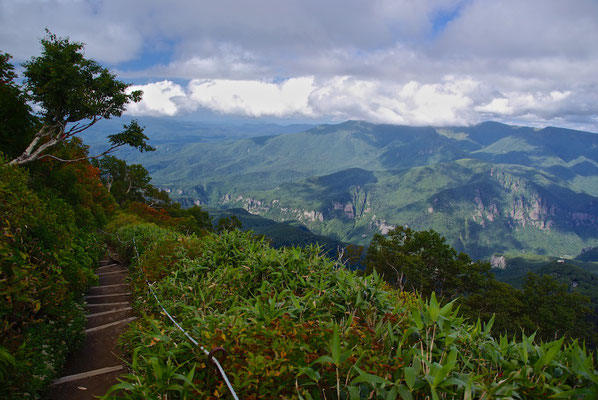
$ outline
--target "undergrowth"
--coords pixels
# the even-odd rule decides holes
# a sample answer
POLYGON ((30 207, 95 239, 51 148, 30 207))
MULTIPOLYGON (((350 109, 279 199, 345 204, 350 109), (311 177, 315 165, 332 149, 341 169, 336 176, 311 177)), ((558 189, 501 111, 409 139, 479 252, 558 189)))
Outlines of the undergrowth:
POLYGON ((360 276, 339 266, 319 253, 319 248, 289 248, 276 250, 250 234, 236 231, 200 237, 182 236, 150 224, 131 224, 117 230, 119 240, 113 239, 120 253, 131 258, 131 277, 136 299, 135 306, 142 316, 126 334, 123 345, 131 358, 130 373, 106 396, 133 399, 160 398, 230 398, 225 385, 200 349, 193 346, 165 316, 148 290, 145 281, 147 277, 165 307, 193 337, 208 349, 224 347, 229 355, 221 362, 241 399, 360 399, 370 398, 393 399, 491 399, 598 398, 598 384, 594 356, 576 341, 565 343, 563 338, 549 343, 536 342, 533 334, 518 341, 491 337, 491 324, 466 323, 452 303, 440 305, 433 294, 428 300, 390 288, 378 275, 360 276), (133 237, 140 253, 139 259, 133 245, 133 237))

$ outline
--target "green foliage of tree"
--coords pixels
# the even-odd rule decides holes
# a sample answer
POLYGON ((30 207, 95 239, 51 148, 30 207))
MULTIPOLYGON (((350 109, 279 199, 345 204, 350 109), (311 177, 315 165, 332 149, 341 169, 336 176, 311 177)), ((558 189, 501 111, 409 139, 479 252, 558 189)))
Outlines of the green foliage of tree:
POLYGON ((169 215, 176 218, 184 218, 186 221, 179 224, 179 230, 184 233, 201 235, 207 232, 210 232, 214 230, 212 220, 209 214, 199 206, 195 206, 185 209, 181 208, 180 203, 171 203, 166 209, 169 215))
POLYGON ((402 290, 408 290, 426 297, 436 294, 445 302, 456 299, 465 315, 473 319, 481 318, 484 322, 493 318, 495 332, 518 336, 523 332, 534 333, 543 340, 551 340, 565 335, 586 340, 593 345, 598 343, 591 321, 593 311, 588 297, 569 290, 567 285, 561 284, 548 275, 540 276, 528 274, 521 291, 496 280, 490 270, 490 264, 481 262, 473 262, 466 254, 458 253, 446 243, 444 238, 434 231, 417 232, 405 227, 398 227, 389 232, 388 236, 375 235, 366 255, 366 274, 375 271, 383 276, 386 281, 402 290))
POLYGON ((481 262, 472 262, 468 255, 456 252, 438 233, 432 230, 426 231, 417 231, 400 226, 390 231, 387 236, 376 234, 372 240, 366 256, 366 273, 376 272, 380 274, 390 283, 401 288, 416 291, 426 298, 433 292, 444 299, 451 299, 477 291, 491 277, 489 264, 481 262))
POLYGON ((144 202, 146 192, 150 186, 151 178, 148 171, 144 167, 139 164, 128 165, 125 161, 112 156, 106 156, 100 159, 91 161, 100 171, 100 176, 104 185, 119 204, 123 204, 133 201, 144 202))
MULTIPOLYGON (((81 339, 85 321, 82 308, 78 307, 75 303, 94 280, 93 268, 96 264, 103 246, 98 237, 89 231, 97 225, 93 217, 90 225, 82 226, 77 208, 92 213, 83 200, 95 201, 92 197, 88 200, 86 196, 94 191, 85 191, 83 186, 98 187, 99 180, 83 176, 76 186, 81 192, 74 207, 68 201, 73 199, 60 198, 51 187, 38 187, 40 179, 34 176, 35 172, 8 165, 0 157, 0 349, 4 348, 14 362, 11 368, 0 373, 5 375, 0 390, 0 398, 23 398, 24 391, 34 395, 44 388, 61 368, 67 354, 81 339)), ((57 169, 45 168, 54 175, 64 176, 64 169, 72 170, 73 164, 62 164, 57 169)))
POLYGON ((236 230, 240 230, 242 227, 242 223, 234 214, 229 217, 220 218, 217 223, 215 230, 217 233, 221 233, 236 230))
MULTIPOLYGON (((128 103, 140 101, 142 93, 138 91, 127 93, 128 84, 118 80, 114 74, 94 61, 84 57, 83 51, 84 45, 78 42, 71 42, 69 38, 60 38, 48 31, 46 37, 41 40, 42 54, 23 64, 25 77, 23 93, 16 93, 17 87, 12 81, 15 77, 7 63, 7 59, 4 55, 2 61, 3 79, 11 92, 14 104, 25 98, 40 107, 39 118, 41 122, 33 135, 32 139, 9 164, 26 164, 41 158, 53 158, 63 161, 73 161, 77 159, 63 159, 50 153, 55 146, 79 134, 103 119, 122 116, 128 103)), ((134 121, 130 124, 124 126, 124 131, 109 136, 110 147, 105 154, 123 145, 130 145, 142 151, 150 151, 154 149, 147 144, 147 139, 138 123, 134 121)), ((20 137, 20 132, 7 130, 2 135, 9 137, 20 137)))
POLYGON ((362 246, 350 244, 343 249, 342 254, 342 260, 344 264, 351 268, 359 266, 364 261, 365 257, 365 248, 362 246))
POLYGON ((521 332, 534 333, 535 327, 529 316, 529 311, 526 303, 521 291, 514 288, 508 284, 493 279, 489 279, 481 289, 472 293, 468 296, 460 298, 458 301, 464 314, 474 319, 479 318, 483 321, 488 321, 494 317, 493 333, 502 334, 507 334, 511 336, 519 336, 521 332))
POLYGON ((523 298, 531 320, 538 332, 539 336, 548 339, 553 339, 565 335, 582 338, 593 338, 596 344, 595 336, 588 318, 592 311, 589 297, 574 291, 570 292, 567 285, 560 283, 548 275, 539 275, 532 273, 528 273, 523 284, 523 298))
POLYGON ((17 76, 14 72, 14 67, 9 62, 11 56, 0 52, 0 151, 10 158, 18 156, 32 139, 34 131, 38 121, 32 114, 30 106, 27 103, 27 99, 18 85, 14 82, 17 76))

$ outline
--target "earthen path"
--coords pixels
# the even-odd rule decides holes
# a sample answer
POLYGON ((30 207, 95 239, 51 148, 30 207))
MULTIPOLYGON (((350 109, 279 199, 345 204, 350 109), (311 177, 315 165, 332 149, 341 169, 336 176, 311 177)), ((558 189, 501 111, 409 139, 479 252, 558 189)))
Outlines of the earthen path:
POLYGON ((94 399, 105 394, 110 387, 117 383, 117 377, 127 372, 117 345, 119 336, 123 333, 129 323, 136 319, 130 304, 130 297, 129 288, 126 282, 127 272, 126 266, 119 262, 116 256, 112 255, 101 261, 96 273, 99 277, 99 286, 90 288, 86 296, 87 312, 86 338, 81 347, 70 356, 60 378, 55 380, 46 398, 50 400, 81 400, 94 399))

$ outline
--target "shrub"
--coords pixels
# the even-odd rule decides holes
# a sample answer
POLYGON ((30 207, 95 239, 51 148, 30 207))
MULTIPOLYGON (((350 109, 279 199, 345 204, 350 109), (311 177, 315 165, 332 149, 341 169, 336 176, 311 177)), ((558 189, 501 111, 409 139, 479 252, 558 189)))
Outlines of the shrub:
MULTIPOLYGON (((441 306, 433 293, 428 301, 391 288, 376 274, 361 276, 337 266, 319 253, 319 248, 276 250, 247 233, 233 231, 197 238, 145 233, 140 258, 133 261, 131 274, 138 299, 136 306, 144 316, 133 325, 123 344, 132 357, 131 372, 107 397, 117 395, 126 398, 174 397, 179 398, 226 398, 226 388, 199 348, 192 346, 183 334, 165 317, 146 287, 143 270, 155 282, 151 285, 164 306, 194 338, 207 349, 223 346, 229 352, 224 367, 239 396, 245 399, 268 398, 404 398, 594 398, 598 393, 598 383, 593 356, 575 341, 565 345, 562 340, 537 344, 532 336, 509 341, 506 336, 496 339, 489 333, 493 324, 467 323, 458 313, 453 302, 441 306), (146 241, 150 237, 156 238, 153 244, 146 241)), ((149 227, 122 227, 131 236, 135 230, 150 231, 149 227)))
POLYGON ((81 298, 86 289, 96 279, 93 270, 103 250, 103 245, 97 235, 84 231, 76 226, 74 208, 49 191, 35 191, 30 188, 29 174, 22 169, 7 166, 0 160, 0 308, 0 347, 2 354, 0 364, 0 375, 4 376, 0 394, 5 397, 24 398, 26 392, 34 398, 62 367, 66 353, 76 345, 76 337, 81 334, 84 322, 83 310, 75 306, 74 300, 81 298))

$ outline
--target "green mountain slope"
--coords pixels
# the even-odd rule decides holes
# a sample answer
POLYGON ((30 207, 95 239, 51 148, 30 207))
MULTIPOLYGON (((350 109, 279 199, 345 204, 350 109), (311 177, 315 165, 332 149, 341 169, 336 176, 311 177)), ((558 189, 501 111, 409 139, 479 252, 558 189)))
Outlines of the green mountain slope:
POLYGON ((595 248, 589 248, 583 249, 581 254, 576 257, 575 259, 581 261, 594 262, 598 262, 598 247, 593 247, 595 248))
POLYGON ((297 221, 277 222, 258 215, 252 214, 242 208, 220 209, 216 209, 206 208, 215 223, 221 218, 229 218, 233 216, 237 217, 242 224, 242 231, 250 230, 257 234, 267 237, 274 248, 319 245, 326 254, 332 258, 336 258, 339 248, 344 248, 347 244, 323 235, 314 234, 304 225, 297 221))
POLYGON ((554 255, 579 252, 586 244, 596 242, 598 205, 594 197, 552 184, 543 173, 529 168, 487 164, 474 160, 459 160, 453 162, 393 171, 374 172, 361 169, 351 169, 324 176, 283 184, 272 190, 251 192, 243 196, 225 198, 223 204, 242 208, 278 221, 299 220, 315 231, 349 242, 366 244, 373 233, 387 231, 392 225, 407 225, 415 229, 434 229, 447 236, 452 245, 477 257, 486 257, 496 252, 523 251, 554 255))
POLYGON ((452 245, 477 257, 488 257, 497 252, 536 253, 555 256, 580 253, 582 248, 598 246, 598 134, 549 127, 544 129, 511 126, 489 122, 470 127, 453 127, 443 128, 378 125, 357 121, 350 121, 337 125, 322 125, 300 133, 203 143, 161 143, 155 153, 137 155, 129 160, 141 163, 149 169, 156 184, 170 191, 173 197, 187 204, 204 204, 214 207, 243 208, 253 213, 281 222, 297 220, 315 233, 346 242, 367 244, 374 233, 387 231, 394 225, 408 225, 415 229, 434 229, 445 235, 452 245))

